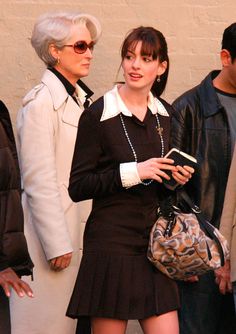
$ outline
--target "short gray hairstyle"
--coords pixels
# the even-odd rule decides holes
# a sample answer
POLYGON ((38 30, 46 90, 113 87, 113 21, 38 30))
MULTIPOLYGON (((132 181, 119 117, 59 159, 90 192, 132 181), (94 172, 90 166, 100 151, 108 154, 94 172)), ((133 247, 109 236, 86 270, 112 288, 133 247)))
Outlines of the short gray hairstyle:
POLYGON ((61 48, 65 44, 71 36, 71 27, 74 25, 79 25, 86 26, 90 33, 92 41, 96 43, 99 38, 101 34, 101 26, 98 20, 94 16, 87 14, 82 13, 60 12, 55 12, 42 15, 38 18, 34 26, 31 39, 31 43, 36 52, 39 57, 46 65, 51 67, 55 65, 57 61, 51 54, 49 50, 50 44, 55 44, 56 48, 61 48))

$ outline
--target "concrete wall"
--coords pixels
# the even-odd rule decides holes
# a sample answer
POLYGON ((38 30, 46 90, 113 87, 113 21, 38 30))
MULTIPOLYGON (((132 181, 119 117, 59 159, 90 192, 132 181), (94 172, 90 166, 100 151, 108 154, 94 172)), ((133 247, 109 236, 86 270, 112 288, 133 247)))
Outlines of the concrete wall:
MULTIPOLYGON (((85 80, 95 92, 95 97, 98 97, 111 87, 116 78, 116 74, 120 63, 119 50, 122 41, 127 31, 132 28, 141 25, 151 25, 163 32, 168 42, 171 65, 169 79, 166 91, 163 96, 170 102, 185 90, 195 85, 212 69, 220 68, 219 54, 222 32, 228 25, 236 20, 236 0, 230 0, 145 0, 40 0, 0 0, 0 75, 1 81, 0 98, 7 104, 14 124, 16 113, 20 106, 22 98, 29 89, 39 82, 44 66, 35 54, 30 44, 29 40, 35 19, 43 12, 57 10, 70 10, 87 12, 96 16, 101 22, 103 29, 103 33, 94 53, 94 60, 90 76, 85 80)), ((128 332, 134 334, 139 332, 134 322, 128 332)))
POLYGON ((97 16, 101 22, 103 29, 103 33, 94 53, 94 59, 89 78, 85 80, 96 93, 95 97, 99 96, 112 86, 115 79, 120 60, 119 49, 126 32, 130 29, 139 25, 152 25, 164 33, 168 42, 171 65, 168 85, 163 97, 170 102, 182 92, 196 84, 212 69, 220 68, 219 53, 222 34, 225 27, 236 20, 236 2, 232 0, 151 0, 145 1, 139 0, 31 0, 0 0, 0 72, 1 82, 0 97, 8 106, 14 123, 16 113, 21 104, 21 100, 25 93, 40 80, 44 66, 34 53, 29 41, 33 25, 37 16, 46 11, 61 10, 71 10, 87 12, 97 16))

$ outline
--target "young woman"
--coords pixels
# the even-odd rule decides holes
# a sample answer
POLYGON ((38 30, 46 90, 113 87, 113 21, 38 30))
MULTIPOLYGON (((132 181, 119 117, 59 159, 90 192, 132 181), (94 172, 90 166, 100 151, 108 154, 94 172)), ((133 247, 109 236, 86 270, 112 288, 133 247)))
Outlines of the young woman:
POLYGON ((128 319, 139 319, 144 334, 178 334, 177 309, 179 305, 178 294, 175 282, 156 270, 148 260, 146 255, 150 230, 157 217, 158 200, 165 195, 163 179, 168 179, 165 170, 170 170, 178 183, 183 184, 190 178, 193 171, 190 167, 173 167, 173 160, 163 158, 169 148, 169 133, 172 108, 159 97, 165 87, 168 75, 169 64, 166 41, 162 33, 150 27, 140 27, 130 32, 122 44, 121 54, 125 83, 117 85, 94 103, 91 107, 82 114, 79 125, 70 178, 69 193, 74 202, 93 198, 93 207, 86 226, 84 238, 84 251, 77 280, 67 312, 68 317, 79 318, 77 333, 83 333, 84 329, 80 328, 86 319, 91 319, 93 334, 125 334, 128 319))
POLYGON ((73 334, 77 323, 65 316, 69 298, 72 292, 81 256, 83 227, 87 218, 89 203, 79 204, 73 203, 68 194, 69 177, 79 118, 92 93, 79 79, 88 76, 93 54, 93 48, 101 33, 100 25, 96 18, 88 14, 56 12, 42 15, 35 24, 31 40, 32 45, 39 57, 47 66, 40 84, 33 88, 26 96, 23 101, 23 108, 19 111, 17 119, 17 128, 19 143, 19 156, 24 190, 23 199, 25 218, 25 232, 27 236, 29 246, 35 266, 33 288, 36 297, 31 303, 25 302, 21 304, 14 298, 12 302, 12 333, 17 334, 27 333, 50 334, 73 334))

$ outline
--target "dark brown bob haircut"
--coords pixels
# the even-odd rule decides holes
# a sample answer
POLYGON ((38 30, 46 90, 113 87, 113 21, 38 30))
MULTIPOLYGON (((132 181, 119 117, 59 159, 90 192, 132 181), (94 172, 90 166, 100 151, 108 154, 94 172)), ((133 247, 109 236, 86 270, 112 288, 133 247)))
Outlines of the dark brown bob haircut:
POLYGON ((121 47, 121 57, 123 61, 129 51, 133 51, 140 40, 142 42, 141 53, 142 55, 151 56, 154 60, 159 59, 160 62, 167 61, 167 67, 164 73, 160 77, 160 82, 155 81, 152 86, 151 90, 154 96, 159 97, 163 92, 166 86, 169 70, 169 61, 167 44, 165 38, 161 32, 157 30, 152 27, 145 27, 141 26, 134 29, 129 32, 124 41, 121 47))

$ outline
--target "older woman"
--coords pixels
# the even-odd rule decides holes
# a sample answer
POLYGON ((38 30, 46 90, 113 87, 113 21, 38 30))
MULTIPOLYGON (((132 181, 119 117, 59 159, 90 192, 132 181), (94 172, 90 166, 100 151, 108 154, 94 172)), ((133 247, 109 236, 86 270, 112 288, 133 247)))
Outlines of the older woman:
POLYGON ((74 333, 76 323, 72 320, 65 317, 66 309, 71 294, 79 264, 81 255, 83 228, 91 202, 85 202, 78 204, 73 203, 67 192, 71 164, 79 118, 92 93, 79 78, 87 77, 93 56, 92 52, 101 32, 100 25, 96 18, 88 14, 68 13, 49 13, 40 17, 34 27, 31 42, 40 59, 45 63, 47 67, 40 84, 33 88, 23 99, 23 108, 18 112, 17 124, 20 164, 24 187, 23 202, 26 221, 26 233, 30 250, 35 264, 34 281, 32 285, 35 295, 33 302, 18 303, 16 299, 12 299, 12 333, 17 334, 27 333, 48 334, 67 334, 74 333))

